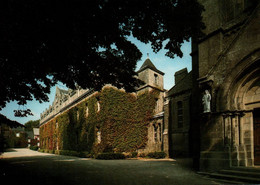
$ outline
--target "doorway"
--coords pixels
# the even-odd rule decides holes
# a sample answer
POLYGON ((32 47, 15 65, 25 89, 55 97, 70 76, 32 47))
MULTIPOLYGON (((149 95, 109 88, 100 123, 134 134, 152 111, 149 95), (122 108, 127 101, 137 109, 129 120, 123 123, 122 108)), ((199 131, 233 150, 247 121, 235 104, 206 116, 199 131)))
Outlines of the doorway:
POLYGON ((254 165, 260 165, 260 108, 256 109, 255 108, 253 114, 254 122, 254 165))

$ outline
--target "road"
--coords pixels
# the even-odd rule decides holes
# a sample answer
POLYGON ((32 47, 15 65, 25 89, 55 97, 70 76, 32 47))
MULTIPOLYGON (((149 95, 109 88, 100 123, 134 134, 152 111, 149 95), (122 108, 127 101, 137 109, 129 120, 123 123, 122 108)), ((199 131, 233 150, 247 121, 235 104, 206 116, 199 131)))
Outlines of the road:
POLYGON ((106 185, 162 185, 179 184, 183 185, 188 184, 216 184, 218 183, 205 179, 191 170, 181 165, 176 160, 99 160, 49 154, 41 153, 27 149, 13 149, 0 155, 0 172, 1 182, 9 182, 5 184, 48 185, 106 185))

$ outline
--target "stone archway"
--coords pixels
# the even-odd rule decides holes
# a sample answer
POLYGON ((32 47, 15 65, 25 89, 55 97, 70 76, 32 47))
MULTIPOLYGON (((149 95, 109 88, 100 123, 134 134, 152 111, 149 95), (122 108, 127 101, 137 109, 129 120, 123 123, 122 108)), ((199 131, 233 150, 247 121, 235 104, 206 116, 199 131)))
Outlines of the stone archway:
POLYGON ((260 133, 254 129, 258 129, 258 126, 254 126, 259 123, 253 120, 259 120, 256 116, 256 112, 260 107, 260 60, 255 60, 248 66, 234 76, 232 76, 236 78, 230 79, 231 83, 229 85, 226 95, 226 104, 221 108, 225 108, 223 112, 226 112, 224 119, 224 128, 227 132, 225 137, 227 141, 226 144, 230 147, 231 163, 232 166, 251 166, 260 164, 260 140, 260 133))

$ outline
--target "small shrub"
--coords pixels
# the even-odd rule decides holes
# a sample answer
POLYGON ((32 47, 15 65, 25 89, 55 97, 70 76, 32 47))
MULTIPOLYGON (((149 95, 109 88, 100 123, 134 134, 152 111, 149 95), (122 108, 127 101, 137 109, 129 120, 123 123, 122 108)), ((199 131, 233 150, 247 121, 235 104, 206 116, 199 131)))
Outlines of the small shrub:
POLYGON ((38 151, 44 153, 46 151, 43 149, 38 149, 38 151))
POLYGON ((138 154, 137 152, 132 152, 131 155, 132 158, 136 158, 138 154))
POLYGON ((125 155, 121 153, 100 153, 102 154, 98 154, 96 157, 96 159, 110 160, 117 159, 125 159, 125 155))
POLYGON ((145 153, 141 153, 140 152, 139 157, 143 158, 147 156, 146 155, 145 153))
POLYGON ((93 157, 92 154, 91 154, 88 152, 79 152, 79 157, 86 158, 92 158, 93 157))
POLYGON ((61 155, 74 156, 79 157, 80 155, 80 153, 76 151, 66 150, 60 150, 59 153, 61 155))
POLYGON ((38 150, 38 146, 36 145, 34 146, 30 146, 30 149, 36 151, 38 150))
POLYGON ((55 152, 53 152, 57 155, 60 155, 60 150, 55 150, 55 152))
POLYGON ((165 158, 166 157, 166 153, 164 152, 151 152, 150 154, 149 152, 147 156, 150 158, 154 158, 156 159, 165 158))

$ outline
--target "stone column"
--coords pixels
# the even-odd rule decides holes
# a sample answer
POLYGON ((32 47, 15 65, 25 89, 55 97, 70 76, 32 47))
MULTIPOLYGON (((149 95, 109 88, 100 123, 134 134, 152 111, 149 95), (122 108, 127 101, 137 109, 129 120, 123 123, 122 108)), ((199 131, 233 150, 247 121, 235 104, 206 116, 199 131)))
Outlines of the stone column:
POLYGON ((169 156, 169 135, 168 131, 169 129, 169 99, 167 99, 164 103, 164 118, 163 133, 163 150, 167 155, 168 158, 169 156))

